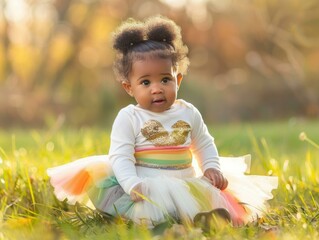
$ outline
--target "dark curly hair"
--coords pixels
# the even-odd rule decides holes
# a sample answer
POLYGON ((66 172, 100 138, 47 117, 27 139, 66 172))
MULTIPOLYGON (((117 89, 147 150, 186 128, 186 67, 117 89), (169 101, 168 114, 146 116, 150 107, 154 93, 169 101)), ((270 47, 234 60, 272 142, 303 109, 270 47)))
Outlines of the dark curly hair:
POLYGON ((117 53, 113 68, 118 81, 128 81, 128 76, 132 67, 133 61, 144 59, 149 56, 166 59, 171 59, 174 69, 179 71, 180 73, 185 74, 189 64, 188 56, 187 58, 188 48, 182 43, 181 30, 173 21, 162 16, 156 16, 150 18, 143 22, 137 21, 130 18, 125 22, 114 32, 113 39, 113 47, 117 52, 117 53))

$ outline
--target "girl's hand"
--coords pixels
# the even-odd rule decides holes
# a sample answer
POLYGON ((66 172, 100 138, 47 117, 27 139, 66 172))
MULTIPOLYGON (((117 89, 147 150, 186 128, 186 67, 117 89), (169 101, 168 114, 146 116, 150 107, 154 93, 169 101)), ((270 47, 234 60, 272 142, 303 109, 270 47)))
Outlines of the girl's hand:
POLYGON ((212 168, 210 168, 205 171, 204 176, 212 185, 221 190, 222 190, 226 189, 228 185, 228 181, 227 180, 220 171, 212 168))
POLYGON ((130 195, 131 200, 135 202, 141 201, 144 199, 141 197, 142 193, 141 186, 142 184, 140 183, 138 184, 131 190, 130 195))

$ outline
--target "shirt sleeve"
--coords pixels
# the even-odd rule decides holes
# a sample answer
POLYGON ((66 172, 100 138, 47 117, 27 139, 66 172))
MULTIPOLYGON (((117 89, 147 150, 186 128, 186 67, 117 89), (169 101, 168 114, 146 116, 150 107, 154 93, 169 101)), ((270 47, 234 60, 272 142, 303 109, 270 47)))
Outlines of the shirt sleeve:
POLYGON ((191 147, 192 152, 194 156, 198 162, 198 164, 204 174, 207 169, 212 168, 220 170, 220 165, 219 160, 218 151, 214 142, 214 138, 210 134, 205 123, 204 122, 200 113, 194 106, 192 106, 193 112, 193 124, 191 136, 192 140, 191 147))
POLYGON ((111 137, 111 141, 109 153, 109 157, 112 167, 114 173, 117 180, 126 193, 129 194, 134 187, 142 181, 142 179, 138 177, 136 172, 134 152, 135 145, 135 141, 134 126, 132 120, 132 116, 129 112, 122 109, 117 116, 113 124, 112 128, 111 137))

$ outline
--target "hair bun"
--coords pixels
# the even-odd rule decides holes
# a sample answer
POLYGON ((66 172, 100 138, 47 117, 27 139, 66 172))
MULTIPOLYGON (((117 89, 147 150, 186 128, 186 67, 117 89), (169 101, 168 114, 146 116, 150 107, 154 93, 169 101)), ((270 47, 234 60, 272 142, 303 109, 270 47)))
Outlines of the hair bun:
POLYGON ((144 39, 144 29, 142 25, 140 23, 136 22, 131 22, 135 20, 130 20, 122 25, 116 33, 114 34, 113 39, 113 48, 123 53, 125 53, 134 45, 143 41, 144 39))
POLYGON ((163 17, 154 17, 156 18, 151 18, 147 23, 147 39, 155 41, 163 42, 167 42, 169 44, 173 45, 173 42, 176 40, 177 36, 176 34, 180 32, 180 30, 174 22, 170 20, 163 17))

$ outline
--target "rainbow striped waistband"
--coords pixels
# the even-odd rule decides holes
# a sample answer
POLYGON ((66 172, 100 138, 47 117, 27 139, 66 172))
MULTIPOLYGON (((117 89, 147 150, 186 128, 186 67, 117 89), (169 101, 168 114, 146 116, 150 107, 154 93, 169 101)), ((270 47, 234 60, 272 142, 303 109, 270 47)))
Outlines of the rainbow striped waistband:
POLYGON ((191 167, 192 163, 192 154, 188 147, 154 147, 156 148, 140 149, 136 149, 135 152, 136 166, 140 166, 152 168, 163 169, 173 169, 171 170, 183 169, 191 167))

